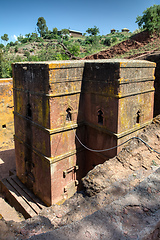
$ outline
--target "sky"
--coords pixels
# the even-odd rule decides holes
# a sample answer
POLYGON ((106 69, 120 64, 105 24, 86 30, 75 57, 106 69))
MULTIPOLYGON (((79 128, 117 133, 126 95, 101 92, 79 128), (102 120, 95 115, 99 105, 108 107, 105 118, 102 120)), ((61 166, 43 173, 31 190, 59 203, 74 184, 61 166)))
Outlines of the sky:
POLYGON ((78 0, 29 0, 25 1, 21 0, 1 0, 0 8, 0 37, 6 33, 9 37, 9 41, 15 41, 17 36, 22 35, 38 31, 36 24, 39 17, 43 17, 46 21, 47 26, 50 31, 56 26, 59 30, 65 28, 78 31, 85 33, 87 29, 95 26, 99 27, 100 35, 104 35, 109 34, 111 29, 115 29, 121 31, 122 28, 128 28, 132 32, 139 28, 138 27, 137 23, 135 23, 137 15, 142 16, 144 10, 155 4, 160 4, 160 0, 131 0, 133 1, 125 0, 78 0))

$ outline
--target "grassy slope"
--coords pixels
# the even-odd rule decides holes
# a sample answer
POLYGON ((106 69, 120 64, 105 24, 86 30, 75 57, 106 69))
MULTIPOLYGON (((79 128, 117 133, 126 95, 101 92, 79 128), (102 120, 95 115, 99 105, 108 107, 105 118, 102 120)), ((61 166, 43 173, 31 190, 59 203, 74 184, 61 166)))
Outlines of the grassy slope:
MULTIPOLYGON (((139 33, 138 39, 134 40, 134 38, 131 38, 121 42, 115 45, 110 48, 99 52, 89 56, 87 56, 83 59, 100 59, 119 58, 133 58, 140 55, 157 51, 160 51, 160 37, 158 36, 152 36, 144 38, 144 35, 141 39, 141 33, 139 33)), ((142 34, 143 36, 143 31, 142 34)))
MULTIPOLYGON (((113 34, 108 34, 107 36, 103 36, 99 37, 97 42, 93 44, 86 44, 85 41, 86 38, 84 37, 80 39, 75 38, 71 38, 67 41, 63 43, 69 48, 79 43, 80 50, 79 54, 75 55, 81 59, 96 59, 119 58, 133 58, 139 55, 153 51, 160 51, 160 37, 156 36, 153 36, 142 41, 137 40, 133 40, 133 34, 129 33, 124 35, 121 33, 117 33, 113 34), (116 41, 112 42, 112 46, 108 47, 104 45, 104 41, 107 37, 111 39, 116 38, 116 41)), ((2 67, 3 73, 1 77, 11 77, 12 75, 11 62, 30 61, 36 61, 59 60, 65 60, 70 58, 65 54, 64 49, 59 45, 57 40, 46 40, 42 42, 31 42, 24 44, 20 44, 19 42, 17 46, 9 47, 11 48, 4 47, 3 52, 3 60, 2 67), (17 48, 17 51, 14 50, 17 48)))

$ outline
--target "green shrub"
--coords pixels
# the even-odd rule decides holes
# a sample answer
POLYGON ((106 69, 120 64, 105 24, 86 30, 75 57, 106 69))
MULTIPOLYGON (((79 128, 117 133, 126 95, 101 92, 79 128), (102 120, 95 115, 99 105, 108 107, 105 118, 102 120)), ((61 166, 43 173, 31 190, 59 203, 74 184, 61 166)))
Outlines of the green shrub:
POLYGON ((22 59, 18 54, 13 61, 14 62, 22 62, 22 59))
POLYGON ((115 37, 112 38, 112 43, 115 43, 117 40, 117 38, 115 37))
POLYGON ((35 41, 38 42, 44 42, 44 39, 40 37, 38 38, 36 38, 35 41))
POLYGON ((39 57, 37 56, 31 55, 28 57, 28 61, 40 61, 39 57))
POLYGON ((109 46, 111 46, 112 41, 111 38, 107 37, 109 38, 105 38, 104 43, 104 45, 109 46))
POLYGON ((73 54, 74 56, 78 56, 80 52, 80 46, 75 44, 76 45, 73 45, 68 48, 72 55, 73 54))
POLYGON ((16 45, 15 49, 15 53, 19 52, 18 51, 18 47, 16 45))
POLYGON ((25 57, 26 55, 27 59, 30 55, 31 54, 27 51, 25 51, 24 54, 25 57))
POLYGON ((63 36, 63 39, 67 41, 68 39, 69 41, 69 37, 70 36, 67 35, 63 36))
POLYGON ((28 38, 24 38, 21 40, 21 44, 22 42, 23 44, 28 42, 28 38))

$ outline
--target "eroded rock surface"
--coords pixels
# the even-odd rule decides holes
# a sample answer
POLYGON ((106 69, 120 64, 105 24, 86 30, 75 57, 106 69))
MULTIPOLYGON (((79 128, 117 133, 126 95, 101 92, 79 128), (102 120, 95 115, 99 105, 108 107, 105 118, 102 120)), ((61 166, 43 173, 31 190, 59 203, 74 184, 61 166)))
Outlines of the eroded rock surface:
POLYGON ((33 240, 44 239, 51 240, 58 239, 62 240, 67 239, 71 240, 73 239, 82 240, 88 239, 97 240, 101 239, 106 240, 106 239, 110 240, 125 239, 123 240, 132 239, 146 240, 153 239, 159 239, 160 235, 160 228, 159 230, 160 222, 160 183, 159 185, 160 177, 160 167, 157 171, 152 174, 137 187, 123 197, 122 197, 89 216, 86 217, 81 220, 47 233, 29 238, 33 240))

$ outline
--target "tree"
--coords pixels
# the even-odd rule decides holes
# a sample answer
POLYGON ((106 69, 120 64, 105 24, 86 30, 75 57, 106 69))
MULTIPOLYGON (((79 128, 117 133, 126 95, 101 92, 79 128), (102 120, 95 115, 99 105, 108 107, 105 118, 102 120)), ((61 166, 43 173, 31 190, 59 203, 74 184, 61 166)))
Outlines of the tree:
POLYGON ((0 78, 2 78, 2 73, 3 75, 2 70, 2 65, 3 57, 3 53, 1 49, 0 50, 0 78))
POLYGON ((15 53, 19 52, 18 51, 18 46, 16 46, 15 49, 15 53))
POLYGON ((137 16, 136 21, 136 23, 138 23, 139 28, 146 30, 147 30, 151 33, 155 32, 159 32, 160 28, 160 5, 154 5, 149 8, 148 8, 144 11, 142 16, 137 16))
POLYGON ((27 34, 25 34, 26 39, 27 38, 30 38, 31 34, 29 33, 27 34))
POLYGON ((110 37, 106 37, 103 43, 103 44, 107 46, 111 46, 111 44, 112 42, 110 37))
POLYGON ((58 37, 58 30, 55 26, 55 28, 53 28, 52 33, 52 38, 57 39, 58 37))
POLYGON ((43 35, 43 38, 46 39, 50 39, 54 38, 54 37, 53 33, 49 30, 46 34, 43 35))
POLYGON ((9 44, 10 46, 14 46, 15 45, 13 41, 12 40, 9 44))
POLYGON ((40 35, 42 38, 48 31, 48 27, 47 27, 45 19, 43 17, 39 17, 37 23, 37 28, 40 35))
POLYGON ((22 42, 25 37, 24 36, 20 34, 17 38, 18 41, 21 42, 22 42))
POLYGON ((31 41, 36 41, 37 37, 38 39, 38 34, 34 32, 32 32, 29 39, 31 41))
POLYGON ((9 40, 8 35, 9 34, 5 34, 2 36, 1 37, 2 40, 7 42, 9 40))
POLYGON ((67 29, 62 29, 61 32, 62 35, 69 35, 69 30, 67 29))
POLYGON ((52 31, 54 35, 58 35, 58 30, 55 26, 55 29, 54 27, 52 31))
POLYGON ((98 33, 100 33, 99 30, 99 28, 95 26, 93 27, 95 28, 89 28, 85 31, 91 36, 92 35, 93 36, 97 36, 98 33))

